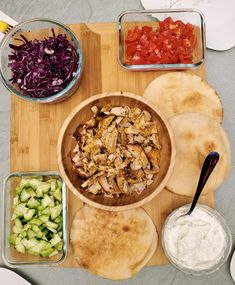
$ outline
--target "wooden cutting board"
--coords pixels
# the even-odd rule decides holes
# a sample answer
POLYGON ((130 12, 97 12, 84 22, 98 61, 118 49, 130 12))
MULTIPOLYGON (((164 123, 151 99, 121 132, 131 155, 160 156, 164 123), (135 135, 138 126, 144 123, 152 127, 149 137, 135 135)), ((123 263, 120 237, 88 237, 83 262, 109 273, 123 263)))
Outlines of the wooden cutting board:
MULTIPOLYGON (((72 97, 61 103, 47 105, 30 103, 17 98, 16 96, 11 96, 11 112, 10 165, 11 171, 38 171, 57 170, 56 147, 58 134, 63 122, 73 108, 89 96, 107 91, 127 91, 141 95, 148 84, 152 80, 164 72, 132 72, 122 69, 117 62, 118 46, 117 31, 117 27, 115 23, 100 23, 98 24, 74 24, 70 26, 80 41, 84 56, 84 69, 83 76, 80 87, 72 97)), ((144 207, 152 218, 156 226, 159 234, 161 232, 161 227, 167 215, 174 209, 182 205, 191 201, 191 199, 173 194, 163 190, 157 197, 147 204, 144 207)), ((70 226, 73 217, 77 210, 82 206, 82 202, 73 194, 69 191, 68 217, 70 226)), ((158 248, 148 265, 157 265, 166 264, 167 260, 163 253, 160 241, 158 248)), ((67 267, 79 267, 74 259, 72 249, 70 248, 65 262, 60 266, 67 267)), ((213 193, 201 198, 200 202, 213 207, 214 203, 214 198, 213 193)), ((205 77, 204 67, 202 66, 192 72, 205 77)))

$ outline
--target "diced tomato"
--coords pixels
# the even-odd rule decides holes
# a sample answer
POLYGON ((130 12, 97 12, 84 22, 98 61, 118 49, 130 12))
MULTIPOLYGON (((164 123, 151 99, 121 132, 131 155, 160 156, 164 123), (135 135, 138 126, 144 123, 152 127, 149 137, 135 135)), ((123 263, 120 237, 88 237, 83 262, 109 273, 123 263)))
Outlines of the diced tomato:
POLYGON ((131 61, 132 66, 133 65, 136 65, 145 64, 145 62, 144 58, 143 58, 139 56, 134 56, 131 61))
POLYGON ((157 46, 154 42, 150 42, 149 47, 149 52, 150 52, 154 51, 157 47, 157 46))
POLYGON ((141 45, 145 45, 145 44, 149 43, 147 36, 144 34, 140 37, 140 41, 141 45))
POLYGON ((170 30, 166 30, 162 32, 162 35, 167 38, 173 37, 172 36, 172 31, 170 30))
POLYGON ((191 47, 191 43, 189 39, 183 39, 182 42, 182 46, 186 48, 187 46, 187 48, 190 47, 191 47))
POLYGON ((156 53, 151 53, 148 57, 148 61, 151 63, 157 63, 159 60, 159 58, 156 53))
POLYGON ((181 20, 177 20, 176 22, 175 20, 175 24, 179 27, 181 27, 181 28, 185 26, 185 25, 181 20))
POLYGON ((127 42, 125 43, 130 43, 136 41, 137 39, 137 33, 133 32, 130 33, 129 32, 125 40, 127 42))
POLYGON ((142 29, 143 33, 148 33, 148 34, 152 31, 152 27, 148 26, 143 26, 142 29))
POLYGON ((128 57, 133 55, 136 51, 137 50, 137 46, 133 43, 128 45, 127 44, 126 53, 128 57))
POLYGON ((150 37, 151 41, 156 43, 158 40, 158 34, 156 32, 151 32, 149 35, 149 39, 150 37))
POLYGON ((161 57, 160 62, 160 63, 165 64, 169 63, 169 58, 167 54, 165 54, 161 57))
POLYGON ((141 27, 138 27, 136 26, 133 31, 134 32, 138 34, 138 35, 142 35, 142 31, 141 27))
POLYGON ((148 49, 142 49, 141 52, 141 56, 144 57, 145 57, 149 55, 149 53, 148 49))
POLYGON ((194 27, 192 24, 188 23, 185 25, 185 29, 188 31, 193 31, 194 27))
POLYGON ((181 20, 173 21, 171 17, 169 17, 159 22, 159 28, 155 29, 150 26, 146 26, 140 27, 136 26, 128 30, 125 41, 126 45, 126 55, 128 64, 147 64, 160 63, 164 64, 173 63, 192 63, 193 59, 193 52, 196 45, 196 37, 194 33, 194 27, 191 23, 184 24, 181 20))

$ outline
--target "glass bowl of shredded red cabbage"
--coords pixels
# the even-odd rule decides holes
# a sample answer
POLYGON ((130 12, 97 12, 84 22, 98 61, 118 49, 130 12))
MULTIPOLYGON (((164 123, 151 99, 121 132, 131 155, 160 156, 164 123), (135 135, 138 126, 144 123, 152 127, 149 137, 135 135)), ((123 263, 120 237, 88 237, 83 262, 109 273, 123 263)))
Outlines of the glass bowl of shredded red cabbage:
POLYGON ((10 92, 26 100, 39 103, 48 103, 61 101, 72 95, 78 87, 81 79, 83 64, 82 50, 76 37, 72 31, 64 25, 53 20, 45 19, 33 19, 21 23, 14 27, 4 38, 1 43, 0 48, 1 59, 0 60, 0 74, 4 85, 10 92))

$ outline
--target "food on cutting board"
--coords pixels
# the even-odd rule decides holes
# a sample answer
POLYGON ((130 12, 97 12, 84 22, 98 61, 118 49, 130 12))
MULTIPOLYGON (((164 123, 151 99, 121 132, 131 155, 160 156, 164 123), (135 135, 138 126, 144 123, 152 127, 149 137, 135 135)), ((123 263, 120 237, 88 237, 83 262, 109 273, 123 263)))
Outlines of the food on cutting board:
POLYGON ((153 178, 159 171, 161 144, 158 132, 158 123, 152 120, 151 114, 148 111, 137 108, 131 108, 127 106, 118 106, 106 105, 102 107, 94 106, 91 109, 94 115, 90 119, 83 124, 77 127, 73 137, 76 139, 76 145, 72 152, 73 169, 84 181, 80 187, 93 194, 103 194, 107 197, 116 197, 122 194, 140 193, 153 183, 153 178))
POLYGON ((12 232, 8 239, 9 243, 14 246, 19 253, 27 253, 43 257, 51 257, 57 254, 63 247, 62 216, 62 185, 61 180, 53 177, 49 177, 46 179, 42 177, 26 177, 26 176, 21 179, 20 185, 16 187, 16 194, 13 200, 13 209, 12 220, 14 224, 12 228, 12 232))
POLYGON ((209 116, 221 123, 223 118, 223 109, 221 101, 218 95, 214 89, 210 86, 200 77, 196 75, 184 72, 173 72, 169 73, 166 73, 158 77, 151 82, 150 83, 145 90, 143 96, 151 101, 163 111, 168 118, 180 113, 189 112, 198 112, 209 116))
POLYGON ((129 278, 139 271, 145 266, 156 250, 158 241, 158 236, 154 225, 151 219, 145 211, 141 208, 118 212, 104 211, 85 205, 82 209, 77 212, 72 223, 70 234, 70 239, 72 246, 73 254, 78 264, 93 273, 109 279, 116 280, 125 279, 129 278))
POLYGON ((178 267, 183 270, 184 269, 191 270, 194 272, 201 272, 199 271, 214 269, 222 263, 227 258, 231 241, 225 226, 222 222, 223 220, 221 216, 212 209, 203 205, 197 205, 193 212, 189 215, 184 215, 188 210, 190 205, 185 205, 174 211, 167 219, 163 227, 162 239, 164 250, 169 259, 178 267))
POLYGON ((125 39, 126 64, 130 65, 151 64, 162 64, 193 63, 193 55, 196 44, 196 40, 195 27, 189 23, 184 23, 180 20, 174 21, 170 16, 162 21, 159 21, 159 26, 155 27, 149 26, 136 26, 128 29, 125 39))
POLYGON ((174 133, 176 144, 176 157, 175 166, 172 175, 166 185, 166 189, 178 195, 193 196, 197 187, 198 179, 203 162, 208 153, 212 151, 217 151, 220 155, 220 159, 203 190, 202 195, 214 190, 223 182, 229 171, 231 166, 231 154, 229 141, 226 133, 221 125, 215 120, 205 115, 198 113, 184 113, 172 117, 169 121, 174 133))
POLYGON ((44 98, 55 94, 62 90, 71 82, 75 75, 78 65, 79 58, 77 51, 67 38, 65 34, 58 34, 57 36, 52 28, 52 36, 41 40, 36 39, 32 40, 27 40, 27 36, 19 35, 22 37, 17 39, 23 43, 19 45, 8 44, 12 50, 12 53, 8 56, 9 62, 8 66, 9 66, 12 72, 12 77, 10 81, 18 86, 19 89, 27 96, 38 98, 44 98))

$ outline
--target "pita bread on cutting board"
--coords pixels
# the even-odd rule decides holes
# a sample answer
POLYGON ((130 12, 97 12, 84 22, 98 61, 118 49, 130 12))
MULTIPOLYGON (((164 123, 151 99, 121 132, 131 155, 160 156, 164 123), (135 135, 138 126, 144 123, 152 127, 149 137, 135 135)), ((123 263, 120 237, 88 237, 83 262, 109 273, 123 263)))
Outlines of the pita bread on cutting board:
POLYGON ((223 182, 228 173, 231 166, 231 154, 229 142, 227 135, 221 125, 210 117, 197 113, 185 113, 172 117, 169 121, 174 133, 176 144, 176 157, 175 166, 171 177, 166 185, 166 189, 176 194, 193 197, 197 186, 202 165, 208 153, 215 151, 220 154, 220 158, 214 170, 208 180, 203 190, 202 195, 214 190, 223 182))
POLYGON ((189 112, 198 112, 204 114, 213 118, 221 123, 223 118, 223 109, 221 101, 218 95, 212 87, 211 87, 199 76, 183 72, 170 72, 172 73, 167 73, 158 77, 151 82, 150 83, 145 90, 143 96, 151 101, 163 111, 168 118, 180 113, 189 112))
POLYGON ((119 212, 111 212, 98 209, 85 205, 82 209, 77 212, 72 223, 70 234, 70 238, 75 258, 79 265, 93 273, 112 280, 119 280, 129 278, 143 268, 152 256, 157 248, 158 236, 153 222, 147 213, 141 208, 119 212))

